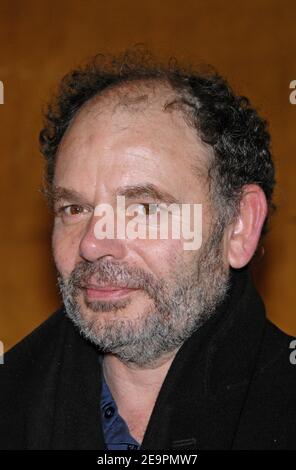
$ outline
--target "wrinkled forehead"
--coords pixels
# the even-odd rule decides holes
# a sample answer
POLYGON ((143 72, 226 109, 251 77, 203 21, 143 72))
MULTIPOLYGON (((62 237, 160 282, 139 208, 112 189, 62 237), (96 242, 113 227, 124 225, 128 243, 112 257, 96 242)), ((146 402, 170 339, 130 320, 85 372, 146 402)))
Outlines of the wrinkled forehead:
POLYGON ((196 193, 197 177, 199 178, 199 185, 204 187, 207 183, 207 171, 211 153, 207 146, 200 141, 197 131, 185 121, 183 113, 173 108, 166 108, 168 103, 173 103, 178 95, 166 84, 157 84, 153 82, 148 84, 131 84, 111 89, 92 99, 82 107, 73 120, 62 140, 58 153, 55 180, 78 190, 84 190, 91 186, 107 191, 111 186, 131 184, 142 184, 144 181, 149 184, 159 184, 162 190, 172 192, 176 197, 189 199, 196 193))

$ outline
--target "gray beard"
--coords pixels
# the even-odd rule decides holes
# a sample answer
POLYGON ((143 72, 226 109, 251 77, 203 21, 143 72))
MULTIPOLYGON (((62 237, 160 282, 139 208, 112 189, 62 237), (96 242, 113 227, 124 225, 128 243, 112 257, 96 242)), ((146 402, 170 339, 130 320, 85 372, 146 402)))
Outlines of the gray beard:
POLYGON ((168 283, 165 279, 159 279, 138 268, 132 268, 124 263, 107 260, 103 258, 93 263, 82 261, 76 266, 69 277, 65 280, 59 273, 58 280, 67 315, 78 328, 82 335, 100 348, 102 352, 114 354, 124 363, 142 368, 151 366, 159 361, 164 356, 177 349, 199 328, 210 318, 218 305, 224 298, 229 288, 229 269, 224 266, 220 244, 222 231, 221 226, 216 225, 211 236, 200 250, 200 257, 193 256, 191 268, 179 266, 172 275, 173 282, 168 283), (85 304, 93 312, 98 313, 91 319, 85 317, 78 302, 78 297, 82 290, 81 286, 86 285, 89 279, 95 275, 96 282, 113 283, 127 287, 143 289, 152 301, 152 306, 134 319, 121 318, 109 320, 105 318, 101 319, 100 312, 119 311, 131 303, 130 298, 115 303, 99 301, 90 302, 84 299, 85 304))

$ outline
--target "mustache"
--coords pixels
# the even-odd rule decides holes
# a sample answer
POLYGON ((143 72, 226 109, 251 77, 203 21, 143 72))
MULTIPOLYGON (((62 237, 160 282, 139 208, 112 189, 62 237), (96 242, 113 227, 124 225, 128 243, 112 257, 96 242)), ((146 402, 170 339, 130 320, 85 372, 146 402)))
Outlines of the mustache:
POLYGON ((155 295, 155 291, 159 289, 162 284, 162 281, 151 274, 138 267, 130 267, 127 263, 107 260, 108 259, 102 259, 94 262, 80 261, 72 271, 67 281, 70 286, 84 288, 91 285, 103 287, 110 284, 112 287, 125 288, 142 289, 155 295))

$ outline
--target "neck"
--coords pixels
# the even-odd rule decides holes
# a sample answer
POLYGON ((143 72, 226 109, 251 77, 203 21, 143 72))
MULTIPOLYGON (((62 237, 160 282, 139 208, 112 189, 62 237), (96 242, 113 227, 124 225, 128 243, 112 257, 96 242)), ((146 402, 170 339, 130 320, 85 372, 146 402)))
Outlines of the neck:
MULTIPOLYGON (((145 423, 142 430, 142 435, 146 425, 147 425, 160 389, 176 354, 177 349, 151 365, 141 368, 134 365, 124 363, 117 357, 111 354, 105 354, 103 362, 103 369, 105 378, 114 399, 117 405, 119 413, 125 420, 129 426, 130 431, 134 421, 145 423)), ((139 434, 137 437, 140 440, 139 434)))

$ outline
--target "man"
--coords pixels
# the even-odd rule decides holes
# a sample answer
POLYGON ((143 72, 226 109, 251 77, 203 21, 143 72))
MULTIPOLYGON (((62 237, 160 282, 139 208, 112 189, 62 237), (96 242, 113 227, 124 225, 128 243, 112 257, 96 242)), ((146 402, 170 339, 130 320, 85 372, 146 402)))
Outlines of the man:
POLYGON ((55 216, 52 242, 63 306, 52 317, 5 355, 5 363, 1 368, 1 449, 269 449, 296 448, 295 366, 289 360, 291 338, 272 325, 265 315, 264 306, 252 282, 249 265, 267 228, 268 217, 273 206, 274 169, 270 153, 266 124, 244 97, 236 96, 226 82, 214 72, 202 73, 183 70, 173 63, 168 66, 152 65, 142 58, 125 55, 109 62, 101 57, 64 78, 54 105, 49 107, 45 127, 40 135, 41 149, 47 161, 46 194, 55 216), (168 203, 178 207, 186 204, 202 206, 201 246, 193 250, 184 249, 185 233, 176 238, 169 229, 167 238, 158 237, 161 225, 160 215, 167 210, 167 221, 175 218, 191 226, 191 219, 168 209, 168 203), (120 223, 118 197, 124 197, 125 204, 137 213, 137 227, 143 226, 156 236, 136 237, 112 235, 120 223), (114 208, 114 224, 111 230, 101 223, 102 207, 114 208))

